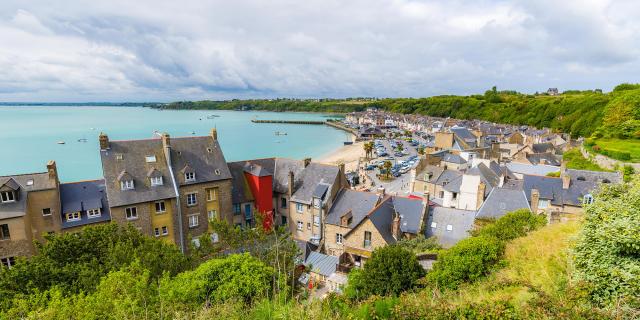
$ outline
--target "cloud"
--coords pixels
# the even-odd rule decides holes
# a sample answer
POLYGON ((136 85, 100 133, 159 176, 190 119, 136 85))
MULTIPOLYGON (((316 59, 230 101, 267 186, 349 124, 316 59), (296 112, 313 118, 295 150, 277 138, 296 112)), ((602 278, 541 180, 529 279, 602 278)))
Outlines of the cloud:
POLYGON ((576 0, 564 1, 539 0, 499 1, 338 0, 210 1, 98 1, 53 0, 46 6, 31 1, 5 0, 0 5, 0 101, 167 101, 187 99, 216 99, 264 97, 427 96, 441 94, 466 94, 482 92, 492 86, 529 92, 555 87, 563 89, 611 88, 621 82, 638 82, 640 41, 640 4, 635 1, 576 0))

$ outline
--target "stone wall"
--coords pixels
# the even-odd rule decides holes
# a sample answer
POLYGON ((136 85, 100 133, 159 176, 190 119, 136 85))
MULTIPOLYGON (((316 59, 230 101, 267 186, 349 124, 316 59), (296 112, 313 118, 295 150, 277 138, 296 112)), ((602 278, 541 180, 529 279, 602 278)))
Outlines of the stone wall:
POLYGON ((607 169, 611 170, 615 170, 616 166, 620 168, 626 165, 632 166, 636 172, 640 172, 640 163, 628 163, 613 159, 603 155, 595 153, 591 153, 585 149, 583 145, 579 148, 581 152, 584 157, 592 161, 601 167, 607 169))

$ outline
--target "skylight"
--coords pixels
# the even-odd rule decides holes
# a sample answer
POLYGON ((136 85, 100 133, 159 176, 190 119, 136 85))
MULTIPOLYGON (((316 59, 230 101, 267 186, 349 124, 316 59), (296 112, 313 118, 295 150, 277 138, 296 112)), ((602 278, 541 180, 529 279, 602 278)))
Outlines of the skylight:
POLYGON ((145 161, 148 163, 156 162, 156 156, 154 155, 149 155, 145 157, 145 161))

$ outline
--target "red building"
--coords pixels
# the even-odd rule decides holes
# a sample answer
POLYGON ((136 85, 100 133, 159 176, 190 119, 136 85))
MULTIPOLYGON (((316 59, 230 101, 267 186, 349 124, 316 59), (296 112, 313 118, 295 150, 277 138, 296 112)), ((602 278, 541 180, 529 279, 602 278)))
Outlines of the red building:
POLYGON ((266 230, 270 230, 273 225, 273 179, 272 174, 260 166, 255 164, 246 165, 244 172, 246 180, 254 199, 256 210, 262 217, 263 226, 266 230))

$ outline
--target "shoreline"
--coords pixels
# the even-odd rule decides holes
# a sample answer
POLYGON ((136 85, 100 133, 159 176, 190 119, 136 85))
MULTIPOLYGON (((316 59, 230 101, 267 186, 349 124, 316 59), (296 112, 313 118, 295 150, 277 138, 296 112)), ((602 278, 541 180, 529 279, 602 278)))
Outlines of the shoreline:
POLYGON ((364 141, 359 141, 354 143, 351 145, 345 145, 338 148, 318 158, 317 162, 336 165, 341 163, 345 163, 345 171, 357 171, 358 161, 361 157, 364 157, 364 151, 363 147, 364 141))

